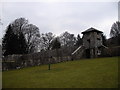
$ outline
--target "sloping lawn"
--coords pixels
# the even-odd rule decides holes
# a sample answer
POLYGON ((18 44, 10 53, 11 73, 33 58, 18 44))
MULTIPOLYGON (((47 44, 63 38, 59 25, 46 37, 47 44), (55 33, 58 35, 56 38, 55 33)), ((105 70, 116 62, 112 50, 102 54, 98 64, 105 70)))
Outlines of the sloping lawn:
POLYGON ((48 65, 44 65, 33 67, 26 68, 18 70, 4 71, 2 74, 3 78, 2 76, 3 81, 2 82, 3 88, 117 88, 118 86, 118 57, 109 57, 111 58, 106 58, 88 59, 80 60, 65 62, 60 63, 51 65, 51 70, 48 70, 48 65))

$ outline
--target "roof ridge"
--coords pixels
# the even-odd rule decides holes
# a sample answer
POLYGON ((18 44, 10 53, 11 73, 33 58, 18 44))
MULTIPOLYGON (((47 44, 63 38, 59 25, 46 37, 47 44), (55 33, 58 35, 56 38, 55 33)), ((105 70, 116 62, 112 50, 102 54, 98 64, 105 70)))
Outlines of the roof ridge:
POLYGON ((92 27, 82 32, 82 34, 94 31, 98 32, 103 33, 103 32, 96 29, 92 27))

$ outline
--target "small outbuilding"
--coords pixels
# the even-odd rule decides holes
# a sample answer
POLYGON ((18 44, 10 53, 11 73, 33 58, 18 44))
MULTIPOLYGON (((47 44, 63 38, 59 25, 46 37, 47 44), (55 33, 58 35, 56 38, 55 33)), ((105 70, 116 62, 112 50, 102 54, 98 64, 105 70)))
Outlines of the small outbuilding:
POLYGON ((91 28, 88 29, 83 32, 82 31, 83 37, 82 36, 83 41, 83 45, 85 48, 85 54, 87 55, 84 55, 88 58, 92 58, 99 57, 97 56, 101 54, 101 53, 100 49, 103 43, 102 44, 103 40, 102 42, 102 36, 103 32, 91 27, 91 28))

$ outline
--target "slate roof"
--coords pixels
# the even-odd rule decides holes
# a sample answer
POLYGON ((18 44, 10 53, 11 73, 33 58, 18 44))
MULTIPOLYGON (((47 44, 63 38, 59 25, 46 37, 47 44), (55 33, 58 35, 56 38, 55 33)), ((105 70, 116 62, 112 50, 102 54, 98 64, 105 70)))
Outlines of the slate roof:
POLYGON ((103 32, 91 27, 91 28, 88 29, 82 32, 82 34, 84 34, 90 32, 96 32, 103 33, 103 32))

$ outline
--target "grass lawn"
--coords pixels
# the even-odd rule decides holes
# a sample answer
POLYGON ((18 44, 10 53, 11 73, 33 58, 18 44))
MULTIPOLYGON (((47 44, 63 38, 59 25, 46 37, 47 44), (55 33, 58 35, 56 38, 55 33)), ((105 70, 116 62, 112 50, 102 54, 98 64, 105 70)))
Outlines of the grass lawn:
POLYGON ((0 57, 0 90, 2 86, 2 61, 0 57))
POLYGON ((44 65, 32 67, 22 69, 18 70, 4 71, 2 74, 2 84, 3 88, 117 88, 118 86, 118 57, 109 57, 111 58, 106 58, 88 59, 80 60, 65 62, 60 63, 51 65, 51 70, 48 70, 48 65, 44 65))

